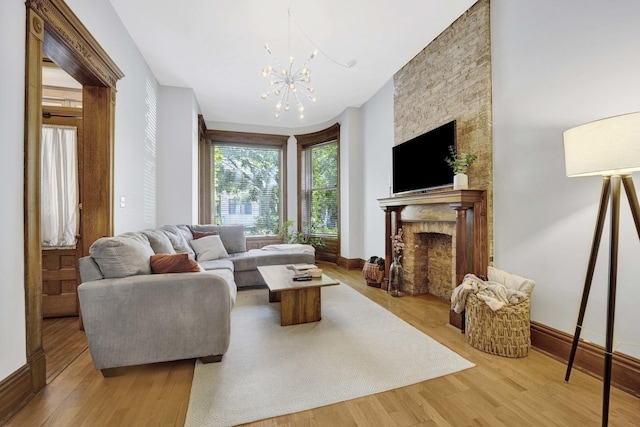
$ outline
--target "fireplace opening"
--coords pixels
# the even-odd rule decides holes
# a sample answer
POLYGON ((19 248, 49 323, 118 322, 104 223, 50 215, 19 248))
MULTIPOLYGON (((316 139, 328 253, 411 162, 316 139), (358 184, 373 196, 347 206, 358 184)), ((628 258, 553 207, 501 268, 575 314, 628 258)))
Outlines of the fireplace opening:
POLYGON ((450 301, 455 273, 453 240, 452 235, 433 232, 413 233, 411 247, 413 249, 404 263, 407 267, 405 278, 406 284, 412 289, 405 289, 410 294, 431 294, 450 301))

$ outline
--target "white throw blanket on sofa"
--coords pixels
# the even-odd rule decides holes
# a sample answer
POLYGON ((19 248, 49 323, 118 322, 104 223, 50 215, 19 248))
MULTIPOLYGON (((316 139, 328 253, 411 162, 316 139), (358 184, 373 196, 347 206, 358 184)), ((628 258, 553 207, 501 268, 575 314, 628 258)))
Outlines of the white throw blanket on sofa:
POLYGON ((472 274, 465 275, 462 283, 454 289, 451 299, 453 310, 457 313, 461 313, 465 307, 467 296, 471 293, 475 294, 477 298, 482 300, 494 311, 498 310, 509 303, 511 305, 520 303, 530 296, 536 283, 531 280, 527 279, 501 271, 489 266, 489 279, 499 279, 505 282, 504 284, 493 280, 485 281, 472 274))
POLYGON ((315 255, 315 249, 312 245, 298 244, 275 244, 273 245, 269 245, 265 246, 257 250, 270 251, 276 251, 297 252, 304 253, 308 254, 315 255))

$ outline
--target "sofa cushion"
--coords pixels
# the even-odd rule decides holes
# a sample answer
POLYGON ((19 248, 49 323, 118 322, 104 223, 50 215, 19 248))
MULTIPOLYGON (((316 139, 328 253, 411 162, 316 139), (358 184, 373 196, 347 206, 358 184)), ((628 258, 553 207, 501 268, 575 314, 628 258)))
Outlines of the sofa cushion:
POLYGON ((217 231, 227 252, 230 254, 242 252, 246 252, 246 237, 244 233, 244 225, 222 225, 222 226, 206 224, 205 225, 199 224, 201 225, 190 225, 191 230, 203 232, 210 232, 217 231))
POLYGON ((202 271, 199 265, 195 260, 190 259, 186 253, 182 253, 180 254, 161 254, 151 255, 150 262, 151 269, 154 274, 174 273, 195 272, 202 271))
POLYGON ((171 242, 165 233, 160 230, 154 230, 148 229, 141 232, 146 236, 152 248, 156 254, 175 254, 176 252, 171 242))
POLYGON ((310 254, 298 252, 260 251, 262 250, 251 250, 244 253, 231 254, 230 258, 233 262, 235 272, 243 271, 256 270, 258 266, 287 264, 310 263, 315 263, 315 256, 310 254))
POLYGON ((195 253, 191 247, 188 242, 184 237, 183 232, 179 230, 177 226, 173 225, 164 225, 159 230, 163 232, 169 239, 176 253, 185 253, 189 254, 191 258, 195 258, 195 253))
POLYGON ((228 258, 229 256, 219 236, 217 235, 212 235, 192 240, 190 242, 196 254, 196 260, 202 261, 215 260, 221 258, 228 258))
POLYGON ((150 259, 154 252, 146 238, 143 239, 144 235, 139 235, 135 233, 128 233, 118 236, 100 238, 93 243, 88 251, 98 265, 102 273, 105 278, 115 278, 126 277, 141 274, 151 274, 150 259))
POLYGON ((203 260, 197 261, 200 265, 205 271, 222 270, 222 269, 227 270, 233 273, 234 271, 234 265, 232 261, 228 258, 221 258, 221 259, 202 261, 203 260))
POLYGON ((176 227, 178 230, 182 235, 185 241, 188 242, 192 240, 193 238, 191 230, 189 226, 185 225, 177 225, 176 227))

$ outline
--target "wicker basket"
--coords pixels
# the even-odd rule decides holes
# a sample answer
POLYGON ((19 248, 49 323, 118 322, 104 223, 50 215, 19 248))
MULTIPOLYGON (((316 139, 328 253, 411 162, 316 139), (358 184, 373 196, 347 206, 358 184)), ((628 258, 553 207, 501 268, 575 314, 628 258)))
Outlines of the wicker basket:
POLYGON ((386 283, 384 283, 384 268, 376 264, 365 262, 363 269, 362 274, 366 281, 368 286, 386 289, 386 283))
POLYGON ((495 312, 483 301, 479 299, 473 294, 469 294, 466 299, 465 310, 465 334, 467 343, 475 348, 491 354, 515 358, 527 356, 531 344, 530 335, 530 298, 516 305, 506 305, 495 312))

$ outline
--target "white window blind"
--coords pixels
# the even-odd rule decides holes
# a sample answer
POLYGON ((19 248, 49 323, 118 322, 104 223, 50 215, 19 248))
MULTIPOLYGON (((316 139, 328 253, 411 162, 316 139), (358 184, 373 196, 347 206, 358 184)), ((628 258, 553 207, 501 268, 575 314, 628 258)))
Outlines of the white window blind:
POLYGON ((220 144, 215 144, 213 148, 214 154, 214 190, 213 199, 215 205, 213 223, 225 225, 244 225, 246 234, 250 236, 273 235, 277 234, 281 223, 281 200, 282 196, 281 185, 282 151, 281 147, 220 144))

